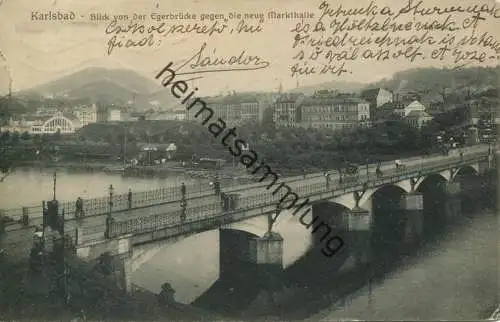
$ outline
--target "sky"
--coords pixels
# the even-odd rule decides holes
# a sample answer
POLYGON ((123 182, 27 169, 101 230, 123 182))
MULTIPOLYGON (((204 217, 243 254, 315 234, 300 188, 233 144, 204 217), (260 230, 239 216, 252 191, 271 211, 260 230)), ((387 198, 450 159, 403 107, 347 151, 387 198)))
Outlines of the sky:
MULTIPOLYGON (((418 60, 412 63, 404 59, 381 61, 357 60, 348 64, 350 72, 342 75, 313 75, 297 78, 291 77, 290 67, 294 64, 292 57, 298 52, 291 49, 294 35, 291 31, 300 20, 264 20, 262 32, 250 34, 228 34, 208 36, 192 34, 168 35, 153 47, 115 49, 111 55, 107 55, 107 44, 112 35, 104 34, 110 21, 90 21, 89 13, 128 14, 144 14, 149 17, 151 13, 225 13, 266 13, 271 10, 282 11, 312 12, 319 16, 321 0, 250 0, 244 1, 222 0, 186 0, 182 1, 156 0, 2 0, 0 6, 0 92, 6 92, 10 82, 14 91, 29 88, 89 67, 121 68, 133 70, 144 76, 153 78, 168 62, 173 61, 175 66, 191 57, 200 50, 202 44, 206 42, 205 54, 210 55, 216 47, 217 54, 224 57, 237 56, 242 50, 251 55, 256 55, 269 62, 269 67, 259 70, 200 74, 204 77, 191 83, 200 88, 200 94, 210 94, 228 90, 243 91, 260 91, 277 90, 281 83, 284 90, 333 80, 361 82, 366 83, 390 77, 396 72, 415 67, 455 67, 450 57, 443 60, 418 60), (76 18, 72 21, 32 21, 32 12, 75 12, 76 18)), ((493 6, 496 2, 492 0, 476 1, 454 0, 424 0, 425 7, 457 5, 465 6, 473 4, 493 6)), ((499 20, 489 16, 478 25, 477 34, 486 31, 500 40, 499 20)), ((380 7, 402 8, 409 0, 380 0, 375 3, 380 7)), ((330 1, 331 8, 339 5, 356 7, 367 6, 369 1, 341 1, 330 1)), ((496 65, 498 60, 491 59, 478 65, 496 65)), ((144 22, 145 26, 159 25, 148 18, 144 22)), ((234 28, 238 20, 230 20, 228 28, 234 28)), ((457 38, 464 35, 464 31, 457 31, 457 38)), ((304 21, 315 23, 317 18, 304 21)), ((401 21, 410 21, 402 16, 401 21)), ((185 23, 195 23, 192 19, 185 23)), ((428 16, 431 20, 437 16, 428 16)), ((120 25, 127 26, 124 21, 120 25)))

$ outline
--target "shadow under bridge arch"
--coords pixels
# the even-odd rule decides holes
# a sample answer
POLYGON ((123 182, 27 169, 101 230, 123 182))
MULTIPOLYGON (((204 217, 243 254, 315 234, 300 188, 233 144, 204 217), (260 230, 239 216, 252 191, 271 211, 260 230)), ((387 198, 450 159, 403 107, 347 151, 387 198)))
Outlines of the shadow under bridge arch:
POLYGON ((447 221, 447 215, 450 211, 449 206, 451 206, 447 191, 448 179, 441 173, 434 173, 426 176, 415 188, 417 193, 421 193, 423 196, 423 227, 422 231, 425 239, 435 236, 443 231, 447 221))
POLYGON ((405 212, 401 205, 401 199, 407 194, 407 190, 403 189, 400 185, 395 185, 391 184, 380 187, 370 195, 371 202, 372 220, 372 248, 375 256, 381 256, 390 255, 394 250, 399 248, 404 237, 406 219, 405 212))

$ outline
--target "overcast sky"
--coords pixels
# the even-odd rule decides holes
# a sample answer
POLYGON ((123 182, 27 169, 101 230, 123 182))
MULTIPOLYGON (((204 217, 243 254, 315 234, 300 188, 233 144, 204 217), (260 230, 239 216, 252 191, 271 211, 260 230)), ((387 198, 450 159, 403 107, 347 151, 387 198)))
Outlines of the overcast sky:
MULTIPOLYGON (((12 77, 13 90, 25 89, 88 67, 127 68, 151 78, 169 61, 180 62, 194 55, 206 40, 208 53, 216 47, 218 53, 225 56, 237 55, 243 50, 252 55, 257 55, 270 62, 270 66, 263 70, 204 74, 204 79, 196 81, 195 85, 199 87, 202 94, 210 94, 222 91, 276 90, 281 82, 285 90, 295 88, 298 79, 293 79, 289 71, 295 51, 290 50, 294 38, 290 31, 296 24, 296 20, 265 20, 263 32, 250 35, 221 35, 209 37, 202 35, 170 35, 162 39, 161 45, 150 48, 117 50, 110 56, 106 55, 107 43, 110 37, 103 32, 109 22, 91 22, 88 17, 89 12, 99 12, 113 14, 125 14, 142 13, 149 16, 152 12, 168 13, 175 12, 208 13, 250 12, 255 13, 277 10, 311 11, 318 15, 320 0, 253 0, 248 1, 218 0, 171 1, 137 0, 5 0, 0 7, 0 49, 3 54, 0 67, 0 91, 8 88, 9 77, 12 77), (77 15, 76 22, 40 21, 31 21, 32 11, 50 11, 74 11, 77 15)), ((451 59, 443 61, 425 61, 411 64, 404 60, 379 62, 367 61, 358 61, 348 67, 353 71, 341 77, 317 75, 299 79, 299 85, 308 85, 336 79, 348 81, 369 82, 392 76, 394 72, 421 66, 453 66, 451 59)), ((442 7, 451 5, 486 4, 493 7, 495 1, 427 0, 424 6, 429 7, 438 4, 442 7)), ((489 18, 481 23, 479 33, 487 31, 499 38, 500 28, 499 19, 489 18)), ((390 5, 394 8, 402 7, 403 0, 378 0, 378 6, 390 5)), ((344 5, 366 6, 370 1, 343 1, 344 5)), ((331 6, 337 6, 341 1, 331 1, 331 6)), ((488 65, 499 63, 489 59, 488 65)), ((146 20, 147 25, 153 24, 152 20, 146 20)), ((464 34, 458 32, 457 37, 464 34)))

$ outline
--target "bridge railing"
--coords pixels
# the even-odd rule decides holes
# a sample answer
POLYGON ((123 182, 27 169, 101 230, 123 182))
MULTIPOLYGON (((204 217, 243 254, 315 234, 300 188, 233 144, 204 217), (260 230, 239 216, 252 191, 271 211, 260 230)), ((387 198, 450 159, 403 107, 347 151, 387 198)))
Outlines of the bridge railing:
MULTIPOLYGON (((170 226, 190 223, 209 219, 215 216, 232 216, 236 213, 240 213, 246 210, 261 207, 271 206, 279 201, 281 196, 278 194, 273 195, 269 192, 256 195, 244 197, 238 200, 238 206, 234 211, 224 214, 218 202, 211 204, 186 209, 186 216, 185 220, 181 220, 181 211, 172 211, 168 213, 151 215, 140 219, 134 219, 118 222, 112 224, 112 236, 131 233, 139 233, 160 230, 170 226)), ((445 160, 428 162, 418 167, 396 170, 394 170, 381 177, 364 182, 370 186, 386 184, 396 182, 424 171, 441 171, 450 167, 457 166, 484 159, 486 155, 465 156, 461 159, 458 157, 450 157, 445 160)), ((314 183, 293 189, 299 196, 303 198, 317 194, 335 191, 342 193, 360 187, 364 181, 353 181, 340 184, 333 184, 329 187, 321 183, 314 183)))
MULTIPOLYGON (((151 206, 171 202, 178 202, 182 197, 181 191, 180 186, 158 188, 150 191, 132 192, 132 201, 130 206, 128 200, 128 193, 114 195, 112 200, 113 204, 112 212, 123 211, 130 207, 135 208, 151 206)), ((83 206, 84 216, 100 215, 109 212, 109 196, 103 197, 83 199, 83 206)), ((27 215, 31 218, 42 217, 42 204, 20 208, 0 210, 4 216, 8 216, 14 220, 20 220, 23 214, 27 215)), ((213 190, 207 184, 192 184, 186 186, 186 197, 189 199, 213 194, 213 190)), ((251 183, 241 186, 238 182, 233 180, 224 183, 223 191, 228 191, 235 192, 260 187, 264 187, 268 184, 259 182, 251 183), (236 189, 230 189, 236 186, 239 187, 236 189)), ((60 208, 65 210, 68 218, 74 218, 76 211, 76 200, 74 201, 61 201, 60 208)), ((427 160, 440 154, 434 154, 424 157, 421 156, 402 159, 406 163, 412 162, 416 160, 427 160)), ((298 176, 279 179, 288 183, 303 180, 304 176, 298 176)), ((462 149, 464 153, 476 151, 482 146, 475 146, 462 149)), ((306 174, 306 179, 321 177, 324 173, 306 174)), ((367 168, 373 172, 377 164, 372 164, 367 168)), ((392 164, 393 161, 383 162, 382 166, 392 164)))

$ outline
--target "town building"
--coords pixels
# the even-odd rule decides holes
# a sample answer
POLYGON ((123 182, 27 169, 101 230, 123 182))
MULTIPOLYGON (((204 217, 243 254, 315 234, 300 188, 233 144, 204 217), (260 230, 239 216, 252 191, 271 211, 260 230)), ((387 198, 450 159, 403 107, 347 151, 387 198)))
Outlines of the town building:
POLYGON ((53 116, 35 121, 31 126, 30 133, 37 134, 50 134, 59 132, 62 134, 68 134, 73 133, 77 130, 82 127, 80 120, 74 115, 68 114, 64 114, 60 111, 53 115, 53 116))
POLYGON ((379 108, 385 104, 393 102, 393 93, 386 89, 382 88, 375 88, 371 89, 365 90, 361 92, 361 98, 370 103, 371 118, 373 115, 377 110, 379 108))
POLYGON ((122 113, 120 109, 115 107, 109 106, 99 106, 97 109, 96 123, 117 122, 122 121, 122 113))
POLYGON ((273 107, 273 120, 276 128, 291 127, 295 127, 301 119, 301 113, 300 105, 302 101, 305 97, 303 94, 281 94, 276 100, 273 107))
POLYGON ((477 125, 480 121, 485 123, 492 124, 498 122, 498 116, 497 107, 499 102, 499 98, 484 97, 480 97, 480 98, 468 100, 466 103, 466 107, 468 112, 468 120, 470 124, 477 125))
POLYGON ((433 117, 426 112, 425 111, 417 110, 413 110, 415 111, 410 111, 404 118, 409 125, 416 128, 420 128, 427 123, 433 119, 433 117))
POLYGON ((83 127, 89 124, 96 123, 97 121, 97 108, 95 104, 90 105, 92 106, 77 107, 74 111, 74 115, 80 120, 81 124, 82 128, 83 127))
POLYGON ((301 119, 298 126, 308 128, 328 128, 334 130, 353 128, 360 126, 370 126, 370 104, 366 101, 359 98, 351 94, 337 94, 333 92, 325 91, 318 91, 311 97, 305 98, 301 103, 300 109, 301 119))
POLYGON ((183 108, 178 108, 180 109, 162 111, 150 112, 146 113, 145 116, 145 120, 165 120, 180 121, 184 121, 186 118, 186 110, 183 108))
POLYGON ((122 120, 121 116, 121 112, 120 109, 110 109, 109 111, 108 122, 118 122, 122 120))
POLYGON ((423 112, 426 110, 425 106, 418 101, 416 100, 415 100, 408 104, 398 104, 394 110, 394 114, 404 118, 412 112, 423 112))
MULTIPOLYGON (((211 108, 214 112, 215 117, 220 118, 227 124, 236 125, 240 125, 244 123, 255 122, 261 122, 264 114, 264 105, 257 94, 247 93, 238 94, 234 93, 226 96, 220 96, 200 98, 202 100, 207 104, 207 107, 211 108)), ((190 120, 196 120, 195 114, 199 111, 200 107, 194 107, 189 110, 187 110, 185 119, 190 120)))
POLYGON ((31 134, 53 134, 59 132, 62 134, 68 134, 76 132, 82 125, 79 119, 74 115, 70 113, 65 113, 58 111, 52 115, 48 116, 42 113, 43 116, 37 115, 25 115, 18 120, 10 119, 8 125, 1 128, 3 132, 5 131, 22 133, 27 132, 31 134))

